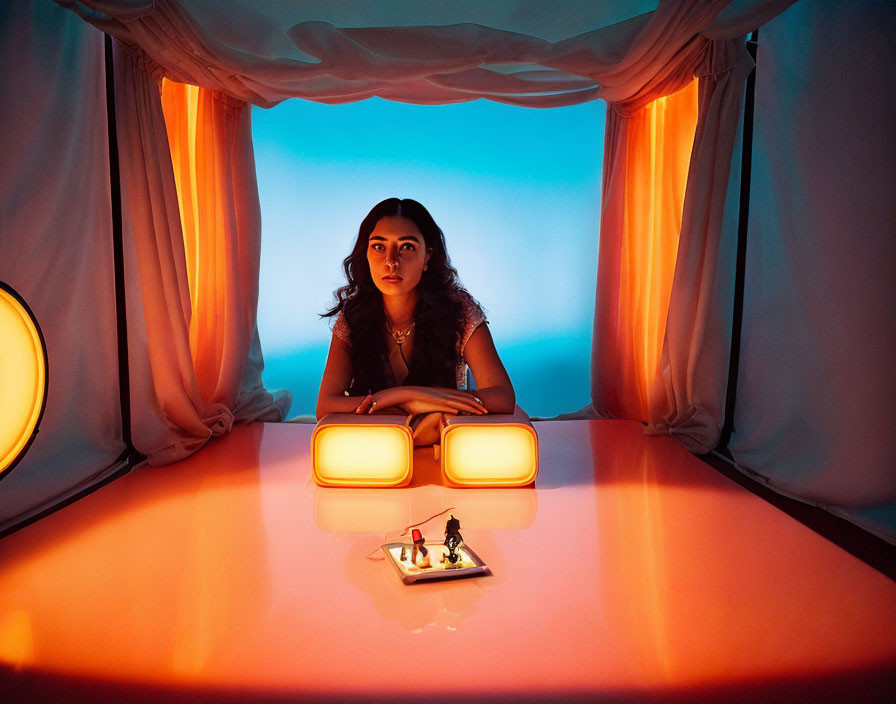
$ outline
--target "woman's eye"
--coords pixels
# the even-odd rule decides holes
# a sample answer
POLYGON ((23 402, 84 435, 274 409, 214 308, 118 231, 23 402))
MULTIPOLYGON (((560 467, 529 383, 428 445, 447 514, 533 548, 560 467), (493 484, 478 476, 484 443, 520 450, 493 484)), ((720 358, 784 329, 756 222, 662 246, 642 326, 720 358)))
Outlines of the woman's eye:
POLYGON ((373 243, 370 248, 376 251, 382 251, 384 250, 384 246, 382 244, 378 243, 373 243))
POLYGON ((402 250, 407 251, 415 251, 415 248, 413 244, 409 243, 404 243, 401 248, 402 250))

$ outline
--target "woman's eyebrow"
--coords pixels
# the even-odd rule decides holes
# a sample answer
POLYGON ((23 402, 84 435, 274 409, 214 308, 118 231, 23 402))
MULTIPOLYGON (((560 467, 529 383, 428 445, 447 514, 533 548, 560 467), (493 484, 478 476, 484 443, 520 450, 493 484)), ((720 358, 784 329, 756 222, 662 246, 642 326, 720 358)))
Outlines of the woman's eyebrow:
MULTIPOLYGON (((415 235, 406 235, 398 237, 398 241, 407 241, 420 242, 421 238, 415 235)), ((381 235, 373 234, 369 236, 369 241, 373 241, 376 240, 381 241, 385 241, 388 239, 381 235)))

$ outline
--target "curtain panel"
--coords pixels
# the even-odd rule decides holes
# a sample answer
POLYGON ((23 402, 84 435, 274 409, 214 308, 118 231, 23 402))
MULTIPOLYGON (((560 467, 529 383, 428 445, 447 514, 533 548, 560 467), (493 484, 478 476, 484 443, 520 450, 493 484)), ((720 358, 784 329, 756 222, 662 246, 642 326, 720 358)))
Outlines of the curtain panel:
POLYGON ((201 397, 215 403, 222 403, 233 411, 238 422, 283 419, 291 400, 287 392, 267 393, 260 382, 263 361, 256 323, 261 234, 261 218, 251 134, 251 110, 247 104, 214 91, 164 80, 160 91, 178 196, 191 304, 190 347, 201 397))
POLYGON ((731 453, 738 464, 775 489, 826 506, 867 507, 845 515, 896 542, 896 436, 892 428, 896 395, 894 352, 896 348, 896 198, 896 139, 895 6, 888 1, 856 3, 845 0, 803 0, 762 28, 759 46, 750 223, 745 276, 743 333, 731 453), (862 37, 859 43, 842 42, 842 37, 862 37))
POLYGON ((697 84, 695 80, 679 92, 652 102, 628 118, 612 110, 607 113, 599 259, 598 288, 595 304, 592 391, 593 406, 603 415, 643 420, 650 418, 649 392, 661 352, 677 254, 683 200, 697 116, 697 84))
POLYGON ((737 193, 729 181, 745 81, 753 64, 742 40, 705 41, 699 54, 687 52, 678 55, 682 64, 668 74, 699 77, 699 99, 685 91, 640 107, 642 92, 607 114, 600 247, 592 358, 592 406, 598 416, 634 419, 649 424, 647 432, 671 434, 693 452, 706 453, 717 445, 723 421, 730 347, 736 221, 724 217, 729 192, 737 193))
POLYGON ((125 51, 115 51, 116 104, 123 203, 134 240, 153 398, 134 398, 135 406, 150 404, 158 409, 169 431, 148 436, 135 431, 134 444, 154 465, 178 461, 200 447, 211 437, 228 431, 235 420, 280 419, 290 403, 287 395, 273 397, 260 386, 260 363, 255 326, 260 226, 247 108, 218 101, 211 95, 200 96, 202 126, 191 128, 188 109, 174 116, 172 131, 179 149, 174 150, 184 195, 184 221, 190 247, 186 247, 177 185, 158 84, 125 51))
POLYGON ((699 90, 696 125, 684 199, 678 249, 662 347, 649 394, 649 432, 671 434, 693 453, 708 453, 718 444, 724 419, 730 351, 736 255, 740 177, 738 148, 745 82, 754 64, 742 41, 713 41, 703 63, 697 70, 699 90))

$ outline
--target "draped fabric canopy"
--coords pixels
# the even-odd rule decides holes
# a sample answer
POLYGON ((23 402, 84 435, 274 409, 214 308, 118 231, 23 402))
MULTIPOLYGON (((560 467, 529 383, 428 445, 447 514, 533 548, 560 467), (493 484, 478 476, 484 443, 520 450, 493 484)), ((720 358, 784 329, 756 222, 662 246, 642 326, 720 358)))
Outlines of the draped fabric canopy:
POLYGON ((121 41, 153 76, 213 89, 266 108, 292 96, 330 103, 343 103, 375 96, 414 103, 448 103, 482 98, 534 107, 570 105, 599 97, 614 103, 626 101, 634 108, 680 88, 691 76, 709 39, 737 38, 782 10, 794 0, 629 1, 549 3, 534 0, 486 3, 467 1, 364 3, 233 0, 224 4, 210 0, 56 0, 121 41))
POLYGON ((203 94, 199 114, 172 114, 166 126, 158 86, 129 56, 119 51, 115 57, 116 109, 124 218, 135 251, 136 269, 129 278, 131 287, 138 280, 141 294, 128 311, 142 333, 152 384, 136 384, 131 399, 137 426, 133 443, 154 464, 173 462, 200 448, 211 437, 229 431, 234 421, 282 420, 290 402, 287 394, 270 395, 261 386, 260 346, 255 329, 261 225, 247 105, 203 94), (153 416, 165 423, 160 429, 153 416), (190 140, 198 132, 203 139, 190 140))

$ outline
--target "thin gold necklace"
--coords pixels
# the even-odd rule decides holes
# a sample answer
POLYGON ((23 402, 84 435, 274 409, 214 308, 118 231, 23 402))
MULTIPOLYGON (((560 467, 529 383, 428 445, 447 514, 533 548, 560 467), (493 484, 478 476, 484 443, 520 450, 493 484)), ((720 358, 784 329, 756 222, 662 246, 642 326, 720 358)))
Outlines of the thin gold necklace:
POLYGON ((406 331, 393 331, 389 326, 388 322, 386 322, 386 328, 395 342, 400 347, 405 342, 412 332, 416 322, 412 322, 406 331))

